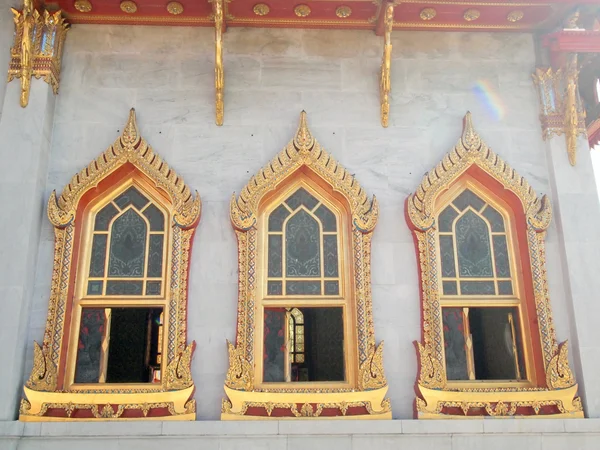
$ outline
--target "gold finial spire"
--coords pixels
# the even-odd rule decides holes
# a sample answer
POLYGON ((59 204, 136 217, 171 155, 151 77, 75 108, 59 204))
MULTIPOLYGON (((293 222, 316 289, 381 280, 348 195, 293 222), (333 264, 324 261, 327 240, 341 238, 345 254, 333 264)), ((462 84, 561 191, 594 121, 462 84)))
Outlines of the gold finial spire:
POLYGON ((122 144, 126 147, 132 147, 136 145, 140 139, 140 137, 136 119, 135 109, 131 107, 128 120, 124 128, 122 133, 121 140, 122 144))
POLYGON ((463 122, 463 127, 462 142, 464 146, 467 150, 478 150, 481 145, 481 141, 479 136, 474 129, 472 122, 472 117, 470 111, 468 111, 465 116, 463 122))
POLYGON ((294 138, 294 145, 298 151, 303 152, 307 152, 311 150, 314 145, 314 139, 307 125, 306 112, 303 110, 300 115, 300 120, 299 124, 298 129, 294 138))

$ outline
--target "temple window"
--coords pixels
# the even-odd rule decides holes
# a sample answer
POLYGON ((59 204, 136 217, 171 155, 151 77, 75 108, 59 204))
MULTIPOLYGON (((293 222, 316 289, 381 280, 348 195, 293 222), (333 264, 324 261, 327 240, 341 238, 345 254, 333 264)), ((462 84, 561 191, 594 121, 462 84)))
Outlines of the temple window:
POLYGON ((319 195, 308 187, 300 186, 284 200, 275 204, 274 209, 268 213, 268 223, 266 245, 267 262, 266 294, 263 298, 264 316, 263 382, 343 381, 347 379, 343 355, 350 353, 344 349, 344 323, 349 321, 343 316, 350 310, 342 294, 339 252, 340 239, 338 219, 332 206, 320 199, 319 195))
POLYGON ((547 196, 538 197, 532 187, 483 142, 473 128, 470 112, 464 118, 463 134, 456 145, 431 172, 426 173, 417 190, 408 197, 406 204, 407 223, 414 233, 421 285, 422 340, 416 343, 418 362, 416 413, 419 418, 451 418, 471 416, 524 416, 583 417, 581 402, 577 394, 577 384, 569 366, 566 342, 558 343, 555 336, 546 278, 544 238, 551 219, 551 207, 547 196))
POLYGON ((523 357, 521 319, 523 312, 515 280, 513 241, 510 237, 510 222, 504 218, 506 212, 484 200, 484 191, 478 195, 467 187, 460 187, 452 201, 442 209, 437 221, 441 269, 442 291, 440 297, 444 335, 445 364, 449 381, 470 380, 505 380, 516 381, 527 380, 527 373, 523 357))
POLYGON ((200 200, 139 134, 133 109, 122 134, 113 144, 72 179, 59 196, 54 191, 48 203, 48 216, 55 231, 55 254, 46 328, 43 345, 35 343, 33 369, 25 386, 20 411, 20 421, 63 420, 195 420, 194 384, 191 373, 191 361, 195 343, 187 343, 187 285, 191 245, 200 216, 200 200))
MULTIPOLYGON (((168 213, 139 186, 131 185, 89 212, 87 219, 92 230, 90 238, 84 243, 91 243, 88 260, 89 270, 82 272, 85 279, 82 294, 74 299, 77 312, 81 311, 79 325, 77 352, 74 377, 74 383, 160 383, 163 346, 163 331, 165 300, 165 243, 169 231, 165 223, 168 213)), ((81 254, 89 254, 84 247, 81 254)))
POLYGON ((390 402, 386 399, 387 383, 383 369, 383 344, 376 345, 373 325, 370 280, 370 245, 378 214, 376 198, 369 199, 357 181, 320 146, 306 125, 306 114, 302 112, 297 134, 276 157, 248 182, 239 196, 231 199, 230 216, 237 236, 239 261, 238 316, 235 344, 228 341, 229 365, 224 388, 227 396, 222 403, 222 420, 334 417, 391 419, 390 402))

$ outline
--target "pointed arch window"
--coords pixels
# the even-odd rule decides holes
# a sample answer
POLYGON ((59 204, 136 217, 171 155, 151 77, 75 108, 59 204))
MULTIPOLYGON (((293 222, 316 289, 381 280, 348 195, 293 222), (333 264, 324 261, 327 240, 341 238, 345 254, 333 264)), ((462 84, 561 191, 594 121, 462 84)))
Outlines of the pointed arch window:
POLYGON ((139 134, 132 109, 121 136, 101 155, 74 177, 58 196, 53 192, 48 204, 48 215, 55 232, 55 255, 46 329, 42 347, 35 342, 33 370, 24 388, 25 397, 21 402, 20 421, 64 420, 143 420, 147 418, 169 420, 195 420, 194 385, 191 374, 191 360, 195 342, 187 343, 187 283, 191 242, 200 217, 200 200, 139 134))
POLYGON ((575 379, 569 367, 566 342, 558 343, 555 336, 546 279, 544 237, 551 218, 551 209, 547 197, 538 198, 531 186, 486 145, 473 129, 470 113, 466 113, 461 140, 434 170, 426 174, 416 192, 408 197, 406 204, 407 221, 414 234, 422 286, 422 341, 416 343, 419 361, 416 406, 418 418, 462 417, 482 415, 495 416, 525 416, 584 417, 575 379))
POLYGON ((466 187, 460 182, 453 190, 454 197, 446 206, 442 207, 437 219, 437 234, 440 258, 441 286, 440 303, 442 307, 442 314, 445 362, 448 381, 472 380, 501 380, 520 381, 529 379, 524 358, 522 319, 525 313, 514 277, 516 270, 511 267, 515 264, 515 245, 510 232, 511 215, 485 199, 483 190, 475 194, 476 183, 466 187))
POLYGON ((80 266, 90 268, 78 273, 81 290, 74 298, 75 315, 81 309, 79 324, 77 350, 73 378, 74 383, 160 383, 162 375, 163 329, 165 308, 166 260, 167 255, 165 243, 169 235, 166 221, 169 217, 168 211, 138 183, 127 183, 124 188, 104 199, 87 214, 86 221, 92 230, 81 251, 85 259, 80 266))
POLYGON ((385 397, 388 385, 383 372, 382 344, 376 347, 372 322, 370 276, 370 244, 378 213, 377 201, 368 198, 356 180, 324 150, 312 136, 306 124, 306 114, 302 112, 299 128, 293 140, 247 184, 238 198, 232 197, 230 216, 238 238, 239 276, 238 323, 235 344, 228 343, 229 361, 222 412, 223 420, 288 417, 391 418, 390 403, 385 397))

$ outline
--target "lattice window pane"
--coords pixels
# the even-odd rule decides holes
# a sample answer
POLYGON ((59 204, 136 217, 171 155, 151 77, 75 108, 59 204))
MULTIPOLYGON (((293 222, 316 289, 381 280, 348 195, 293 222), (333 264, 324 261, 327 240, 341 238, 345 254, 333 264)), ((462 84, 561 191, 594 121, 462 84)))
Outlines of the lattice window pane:
POLYGON ((315 219, 303 210, 299 210, 287 223, 286 228, 286 276, 291 277, 321 277, 320 251, 320 237, 319 226, 315 219))
POLYGON ((319 202, 316 198, 309 193, 303 188, 300 188, 285 201, 292 210, 296 210, 301 205, 305 206, 308 210, 312 210, 319 202))
POLYGON ((115 199, 115 203, 119 206, 122 210, 131 204, 140 211, 150 201, 133 186, 129 188, 115 199))
POLYGON ((456 236, 459 270, 459 276, 468 278, 493 277, 489 232, 487 223, 473 212, 468 211, 456 222, 456 236))
POLYGON ((144 260, 147 230, 145 221, 133 210, 129 209, 114 221, 111 230, 111 239, 109 259, 109 276, 120 277, 143 277, 144 273, 144 260))
POLYGON ((164 215, 154 204, 150 204, 144 211, 143 215, 144 214, 148 220, 150 224, 150 231, 164 231, 165 226, 165 222, 164 215))

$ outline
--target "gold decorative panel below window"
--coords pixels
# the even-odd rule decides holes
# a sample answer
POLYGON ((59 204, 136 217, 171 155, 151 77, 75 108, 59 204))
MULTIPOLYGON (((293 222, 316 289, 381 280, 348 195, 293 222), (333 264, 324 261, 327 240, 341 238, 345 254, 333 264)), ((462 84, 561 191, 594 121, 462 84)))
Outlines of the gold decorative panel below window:
POLYGON ((228 343, 230 365, 225 383, 226 397, 223 401, 222 420, 318 417, 391 419, 390 403, 385 397, 387 385, 383 369, 383 345, 376 346, 373 326, 370 281, 370 240, 378 217, 378 203, 368 198, 354 177, 347 172, 313 138, 306 124, 306 116, 303 111, 296 136, 274 160, 251 179, 238 198, 231 201, 231 218, 238 240, 239 276, 238 323, 235 345, 228 343))
POLYGON ((547 197, 538 198, 526 180, 521 177, 485 144, 473 129, 471 115, 467 112, 462 137, 455 147, 434 170, 426 174, 419 188, 407 199, 407 222, 414 233, 422 287, 422 341, 417 343, 419 363, 417 386, 416 410, 419 418, 464 418, 486 416, 520 416, 583 417, 582 405, 577 393, 577 385, 569 366, 566 342, 556 342, 546 278, 544 238, 551 219, 551 208, 547 197))
POLYGON ((56 239, 53 277, 44 343, 34 345, 34 367, 24 389, 25 397, 21 402, 20 421, 105 420, 195 420, 194 386, 190 366, 195 343, 187 344, 187 286, 191 241, 200 217, 200 200, 139 135, 134 110, 129 119, 120 138, 99 157, 74 177, 58 197, 53 192, 48 204, 48 215, 54 227, 56 239))

